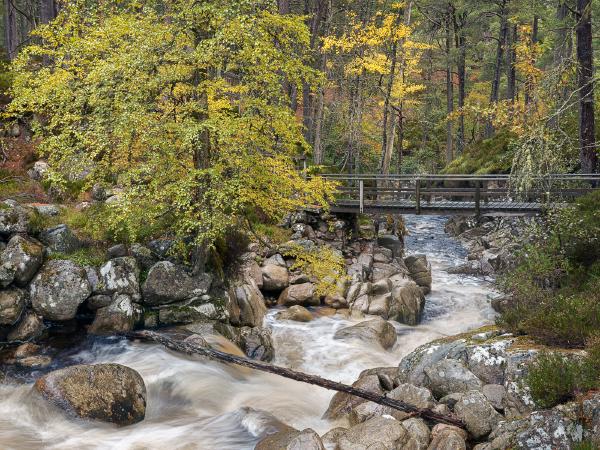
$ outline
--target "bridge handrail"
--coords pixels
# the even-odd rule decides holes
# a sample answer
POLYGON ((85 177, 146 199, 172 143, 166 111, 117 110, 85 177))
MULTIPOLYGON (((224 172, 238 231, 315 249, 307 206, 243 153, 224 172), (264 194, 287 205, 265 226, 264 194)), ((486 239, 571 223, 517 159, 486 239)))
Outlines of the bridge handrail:
MULTIPOLYGON (((390 174, 386 175, 378 174, 320 174, 319 176, 326 179, 339 180, 361 180, 412 181, 418 180, 425 181, 508 181, 512 179, 511 175, 505 174, 484 175, 462 174, 390 174)), ((600 174, 581 174, 575 173, 573 174, 549 174, 541 176, 532 176, 531 181, 600 181, 600 174)))

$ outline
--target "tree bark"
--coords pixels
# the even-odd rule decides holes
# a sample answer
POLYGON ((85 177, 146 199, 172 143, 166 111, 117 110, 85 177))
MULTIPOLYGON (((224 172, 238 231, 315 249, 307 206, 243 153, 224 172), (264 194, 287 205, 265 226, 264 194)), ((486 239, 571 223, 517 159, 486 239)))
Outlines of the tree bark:
POLYGON ((506 57, 507 83, 506 98, 512 102, 515 102, 516 92, 516 71, 515 67, 516 59, 516 55, 515 46, 517 42, 517 25, 515 24, 507 29, 506 50, 506 57))
POLYGON ((598 158, 596 150, 595 135, 593 64, 592 29, 592 0, 577 0, 577 25, 576 29, 577 43, 578 76, 579 96, 579 130, 581 173, 597 173, 598 158))
POLYGON ((19 43, 18 40, 17 13, 11 0, 4 0, 4 22, 5 34, 6 52, 9 59, 12 60, 16 55, 19 43))
POLYGON ((57 16, 58 12, 58 8, 55 0, 40 0, 40 23, 47 23, 53 20, 57 16))
POLYGON ((376 393, 312 375, 277 366, 261 361, 253 360, 212 349, 207 345, 195 345, 188 342, 177 340, 152 331, 127 332, 125 336, 130 339, 139 339, 158 343, 172 350, 189 355, 200 355, 220 362, 232 364, 278 375, 287 378, 321 387, 327 389, 346 393, 358 397, 401 411, 406 412, 413 416, 418 416, 435 422, 464 427, 463 423, 456 416, 439 414, 429 409, 423 409, 376 393))
MULTIPOLYGON (((506 0, 503 0, 500 4, 500 28, 496 52, 496 58, 494 74, 490 97, 490 104, 493 105, 497 103, 499 98, 499 92, 504 46, 506 41, 507 27, 507 15, 506 0)), ((491 138, 494 133, 494 128, 491 120, 488 120, 486 124, 485 133, 485 138, 491 138)))
POLYGON ((466 42, 465 29, 467 13, 463 12, 458 18, 454 13, 454 24, 455 42, 458 53, 457 63, 458 85, 458 108, 460 113, 458 117, 458 127, 456 141, 456 150, 457 154, 463 153, 465 142, 465 129, 464 110, 466 94, 466 42))
POLYGON ((445 30, 446 34, 445 39, 446 61, 446 89, 447 111, 446 140, 446 163, 449 164, 454 159, 453 142, 453 121, 450 117, 454 110, 453 74, 452 69, 451 46, 452 38, 451 23, 452 11, 450 3, 449 5, 445 20, 445 30))

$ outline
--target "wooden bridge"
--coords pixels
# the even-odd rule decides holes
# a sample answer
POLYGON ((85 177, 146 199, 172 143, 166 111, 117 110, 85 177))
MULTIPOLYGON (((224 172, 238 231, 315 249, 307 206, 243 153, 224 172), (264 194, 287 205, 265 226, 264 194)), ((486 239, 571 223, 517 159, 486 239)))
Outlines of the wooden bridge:
POLYGON ((433 214, 437 215, 470 214, 534 215, 552 207, 561 207, 581 196, 600 188, 600 174, 554 174, 532 178, 526 187, 516 185, 515 181, 508 175, 365 175, 327 174, 322 177, 338 183, 338 193, 331 212, 361 213, 433 214))

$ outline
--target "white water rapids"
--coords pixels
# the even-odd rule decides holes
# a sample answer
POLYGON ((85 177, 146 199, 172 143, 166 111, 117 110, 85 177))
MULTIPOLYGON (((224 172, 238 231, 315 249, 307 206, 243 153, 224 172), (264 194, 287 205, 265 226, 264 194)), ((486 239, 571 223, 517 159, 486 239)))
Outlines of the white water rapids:
MULTIPOLYGON (((269 416, 254 410, 261 410, 298 429, 310 427, 322 434, 335 425, 321 419, 334 392, 268 374, 231 368, 218 363, 190 358, 168 351, 157 345, 133 343, 121 340, 92 341, 80 349, 66 353, 62 358, 64 364, 114 362, 126 365, 140 372, 146 384, 148 395, 146 418, 142 423, 123 428, 69 419, 29 395, 35 374, 24 384, 0 384, 0 450, 57 449, 157 449, 161 450, 182 449, 231 450, 252 449, 269 426, 269 416)), ((336 330, 354 322, 335 317, 321 317, 309 323, 276 321, 272 310, 265 321, 272 328, 276 355, 273 363, 351 384, 363 369, 385 366, 397 366, 402 357, 418 346, 439 337, 463 332, 490 322, 494 317, 488 301, 494 294, 492 286, 480 279, 448 274, 445 269, 463 262, 466 253, 459 243, 443 232, 444 217, 408 217, 407 222, 410 233, 406 240, 407 253, 425 253, 433 267, 433 292, 428 295, 423 323, 415 327, 398 325, 398 343, 389 351, 366 344, 332 339, 336 330)))

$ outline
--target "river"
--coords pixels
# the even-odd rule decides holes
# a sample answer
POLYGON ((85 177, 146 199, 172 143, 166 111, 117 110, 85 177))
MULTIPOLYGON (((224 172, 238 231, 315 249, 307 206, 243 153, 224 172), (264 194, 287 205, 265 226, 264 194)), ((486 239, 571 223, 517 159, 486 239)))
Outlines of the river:
MULTIPOLYGON (((60 364, 115 362, 134 368, 142 375, 148 389, 148 404, 145 421, 129 427, 117 428, 110 425, 70 420, 30 395, 31 385, 37 374, 30 374, 22 384, 0 384, 0 450, 56 449, 125 449, 129 450, 154 449, 167 450, 208 449, 231 450, 252 449, 272 423, 271 415, 298 429, 310 427, 322 434, 336 425, 320 419, 334 393, 311 385, 307 385, 272 375, 227 367, 218 363, 190 358, 168 351, 157 345, 135 343, 114 339, 87 340, 77 348, 66 351, 59 358, 60 364)), ((446 273, 446 269, 464 262, 467 253, 458 242, 444 233, 445 218, 440 217, 406 216, 410 234, 406 240, 407 253, 426 253, 433 267, 433 290, 427 297, 423 323, 417 326, 397 325, 398 342, 389 352, 369 345, 332 339, 336 330, 357 322, 334 317, 320 317, 308 323, 277 321, 272 310, 265 320, 273 332, 276 357, 273 363, 347 383, 352 383, 363 369, 385 366, 397 366, 402 357, 420 345, 437 338, 462 332, 490 323, 494 315, 488 301, 495 293, 491 285, 485 280, 446 273)))

